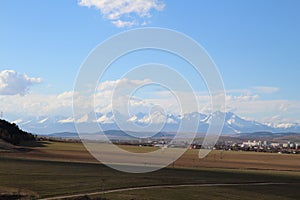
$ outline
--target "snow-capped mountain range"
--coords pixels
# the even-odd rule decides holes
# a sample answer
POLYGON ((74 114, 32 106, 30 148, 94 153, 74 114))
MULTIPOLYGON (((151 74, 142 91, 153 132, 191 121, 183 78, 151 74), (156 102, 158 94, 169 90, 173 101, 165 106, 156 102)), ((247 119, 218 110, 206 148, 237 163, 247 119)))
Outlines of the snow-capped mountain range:
MULTIPOLYGON (((216 112, 209 115, 196 112, 182 115, 176 115, 170 114, 164 115, 160 113, 147 114, 143 113, 137 113, 124 120, 142 126, 147 126, 151 123, 163 123, 164 125, 161 131, 166 132, 176 132, 180 124, 183 120, 188 123, 197 119, 199 120, 198 133, 205 133, 207 130, 212 118, 225 114, 225 121, 222 134, 227 134, 250 133, 263 131, 276 133, 281 132, 300 132, 300 124, 292 124, 286 125, 282 124, 276 125, 268 124, 264 124, 254 121, 244 119, 231 112, 224 113, 216 112)), ((13 122, 18 125, 24 130, 36 134, 47 134, 61 132, 77 132, 74 123, 74 119, 71 117, 58 116, 52 117, 41 116, 39 117, 29 117, 22 119, 18 119, 13 122)), ((77 119, 77 123, 80 123, 86 127, 86 132, 93 132, 96 130, 90 130, 91 123, 99 123, 101 127, 104 131, 109 130, 119 130, 118 126, 115 122, 115 117, 111 112, 104 114, 100 113, 96 113, 96 121, 91 120, 94 113, 82 116, 83 118, 77 119)), ((187 132, 190 130, 183 130, 187 132)))

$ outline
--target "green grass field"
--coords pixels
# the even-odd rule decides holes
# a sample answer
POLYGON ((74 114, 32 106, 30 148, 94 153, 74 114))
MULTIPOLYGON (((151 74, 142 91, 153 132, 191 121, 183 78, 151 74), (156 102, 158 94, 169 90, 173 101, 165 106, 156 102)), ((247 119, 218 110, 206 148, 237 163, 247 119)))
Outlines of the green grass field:
MULTIPOLYGON (((140 186, 176 184, 209 183, 243 183, 260 182, 287 183, 282 185, 244 186, 225 186, 176 188, 148 189, 120 192, 105 194, 105 198, 112 199, 198 199, 251 199, 255 198, 260 199, 299 199, 300 195, 300 171, 270 170, 229 169, 221 168, 207 168, 196 166, 190 166, 188 161, 185 166, 180 165, 174 168, 167 168, 154 172, 143 174, 130 174, 116 171, 98 163, 89 156, 83 153, 84 149, 80 144, 50 143, 42 147, 34 147, 40 154, 34 154, 34 151, 26 152, 18 154, 14 153, 2 153, 0 159, 0 193, 6 190, 11 191, 23 191, 33 195, 39 198, 50 197, 69 194, 77 194, 93 192, 118 188, 124 188, 140 186), (30 154, 35 156, 30 159, 30 154), (61 155, 56 160, 55 156, 61 155)), ((194 151, 190 151, 182 158, 185 160, 189 158, 189 155, 194 155, 194 151)), ((232 155, 240 152, 236 152, 232 154, 228 154, 228 158, 232 159, 232 155)), ((263 159, 265 155, 251 154, 251 156, 262 156, 263 159)), ((145 151, 140 149, 131 149, 134 151, 145 151)), ((212 159, 214 154, 218 155, 218 152, 213 152, 212 159)), ((284 156, 279 158, 286 159, 284 156)), ((180 163, 184 161, 177 161, 180 163)))

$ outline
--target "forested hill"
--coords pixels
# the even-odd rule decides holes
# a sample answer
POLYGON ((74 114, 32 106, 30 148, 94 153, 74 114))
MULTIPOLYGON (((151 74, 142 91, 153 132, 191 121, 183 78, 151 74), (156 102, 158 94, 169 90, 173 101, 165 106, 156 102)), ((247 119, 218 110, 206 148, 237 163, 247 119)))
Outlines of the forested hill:
POLYGON ((22 130, 14 123, 10 123, 4 120, 0 119, 0 139, 1 139, 12 144, 17 145, 21 143, 19 142, 26 141, 31 141, 35 140, 35 136, 22 130))

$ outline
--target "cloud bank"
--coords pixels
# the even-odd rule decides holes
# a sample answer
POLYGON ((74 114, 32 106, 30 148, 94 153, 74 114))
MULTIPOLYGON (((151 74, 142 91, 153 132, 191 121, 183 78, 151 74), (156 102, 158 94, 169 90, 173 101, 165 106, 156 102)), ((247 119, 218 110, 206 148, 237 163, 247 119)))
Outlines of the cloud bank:
MULTIPOLYGON (((45 116, 49 117, 58 116, 65 116, 61 123, 69 122, 73 120, 72 115, 72 105, 74 92, 70 91, 59 94, 44 94, 12 95, 15 94, 25 94, 31 85, 42 82, 40 78, 31 78, 11 70, 0 71, 0 99, 1 105, 6 105, 2 109, 5 113, 20 117, 31 116, 45 116)), ((254 120, 265 123, 272 123, 273 126, 278 125, 283 126, 282 123, 286 126, 290 123, 300 123, 298 116, 300 115, 300 102, 287 100, 265 100, 259 95, 263 92, 270 93, 280 89, 275 89, 264 87, 253 89, 251 93, 250 89, 240 90, 233 90, 233 92, 227 93, 226 100, 226 110, 233 112, 248 119, 254 120)), ((164 109, 165 113, 177 115, 181 112, 177 99, 172 96, 169 91, 161 90, 144 90, 146 96, 133 95, 128 103, 129 112, 133 114, 141 113, 148 113, 155 106, 159 106, 164 109)), ((119 106, 112 104, 112 98, 116 86, 125 91, 129 88, 134 88, 152 81, 148 79, 140 80, 118 79, 120 80, 112 80, 99 83, 94 95, 93 94, 95 111, 101 113, 108 113, 112 111, 112 107, 119 106)), ((199 110, 191 110, 191 112, 198 112, 206 114, 210 113, 211 109, 210 95, 205 92, 195 92, 199 105, 199 110)), ((86 99, 79 99, 83 108, 85 107, 86 99)), ((100 121, 108 122, 110 119, 99 118, 100 121)), ((144 118, 145 122, 150 120, 148 118, 144 118)), ((86 120, 86 116, 80 120, 86 120)))
POLYGON ((30 87, 35 84, 41 83, 42 79, 41 78, 37 78, 29 77, 25 74, 20 74, 17 72, 13 70, 2 70, 4 71, 0 71, 0 95, 20 95, 22 96, 28 93, 30 87))
POLYGON ((151 10, 162 11, 166 5, 164 3, 158 0, 79 0, 78 3, 81 6, 89 7, 93 7, 99 10, 105 19, 111 20, 111 23, 120 28, 123 27, 130 27, 136 25, 145 25, 149 22, 147 21, 151 16, 151 10))

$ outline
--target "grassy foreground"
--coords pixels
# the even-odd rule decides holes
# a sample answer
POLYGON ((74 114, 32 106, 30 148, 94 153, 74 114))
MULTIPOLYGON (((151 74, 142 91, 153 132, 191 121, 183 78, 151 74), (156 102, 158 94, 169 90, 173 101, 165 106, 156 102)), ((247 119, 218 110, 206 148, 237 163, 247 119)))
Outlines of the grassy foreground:
MULTIPOLYGON (((194 170, 182 169, 165 169, 155 172, 144 174, 131 174, 119 172, 98 164, 73 163, 52 161, 38 161, 9 158, 0 158, 0 185, 9 188, 16 188, 32 192, 37 194, 41 197, 46 197, 67 194, 75 194, 89 192, 101 191, 103 186, 104 190, 115 188, 123 188, 135 186, 169 184, 200 183, 234 183, 257 182, 268 182, 289 183, 284 185, 276 186, 256 186, 244 187, 244 193, 250 194, 249 188, 261 188, 260 190, 256 191, 256 189, 252 192, 261 193, 263 190, 264 196, 271 197, 275 194, 283 198, 289 197, 296 199, 299 195, 298 189, 300 185, 300 172, 284 172, 270 171, 248 170, 203 169, 194 170)), ((195 195, 202 195, 204 190, 210 190, 214 189, 216 193, 207 193, 207 198, 212 197, 218 193, 220 194, 229 189, 231 193, 225 192, 224 196, 234 192, 236 196, 240 195, 240 191, 237 186, 232 187, 198 188, 182 188, 178 190, 171 189, 135 191, 133 192, 134 196, 143 197, 138 199, 148 198, 161 199, 156 196, 161 194, 162 190, 166 199, 173 199, 174 192, 177 200, 182 195, 192 195, 190 199, 194 199, 195 195), (176 195, 179 191, 185 192, 180 195, 176 195)), ((110 194, 110 199, 127 199, 122 195, 126 196, 126 192, 121 194, 110 194)))
POLYGON ((235 200, 251 200, 255 199, 264 200, 278 200, 299 199, 299 192, 297 192, 299 185, 295 184, 293 185, 291 184, 287 186, 278 185, 266 186, 229 186, 209 187, 175 188, 166 188, 162 190, 156 189, 150 189, 146 191, 135 191, 118 193, 110 194, 104 196, 109 199, 120 200, 124 200, 137 199, 141 200, 160 199, 170 200, 179 199, 195 200, 199 199, 214 200, 222 200, 226 199, 235 200))
MULTIPOLYGON (((119 172, 100 164, 91 158, 80 144, 72 143, 47 143, 38 147, 34 147, 31 151, 18 153, 13 152, 7 153, 2 153, 0 157, 0 191, 16 191, 25 192, 37 198, 51 197, 68 194, 77 194, 93 192, 118 188, 124 188, 140 186, 176 184, 209 183, 243 183, 260 182, 287 183, 282 185, 238 186, 197 187, 179 188, 147 189, 105 194, 106 199, 179 199, 250 199, 299 199, 300 175, 300 170, 288 171, 268 170, 262 169, 256 170, 244 169, 207 168, 200 166, 194 166, 196 161, 191 157, 197 154, 193 151, 189 151, 180 160, 176 161, 175 169, 171 167, 154 172, 143 174, 131 174, 119 172)), ((218 161, 219 152, 213 152, 207 159, 213 158, 211 162, 219 162, 230 163, 230 159, 234 163, 238 163, 246 159, 237 152, 229 153, 222 155, 222 159, 218 161)), ((283 160, 290 160, 291 162, 287 166, 291 167, 295 159, 300 157, 277 157, 283 160)), ((255 154, 248 154, 255 159, 264 158, 265 154, 255 154)), ((123 147, 135 151, 146 151, 137 147, 123 147)), ((261 166, 257 161, 257 169, 261 166)), ((273 159, 280 155, 275 154, 273 159)), ((285 167, 284 162, 281 166, 285 167)), ((293 166, 296 168, 300 166, 293 166)))

